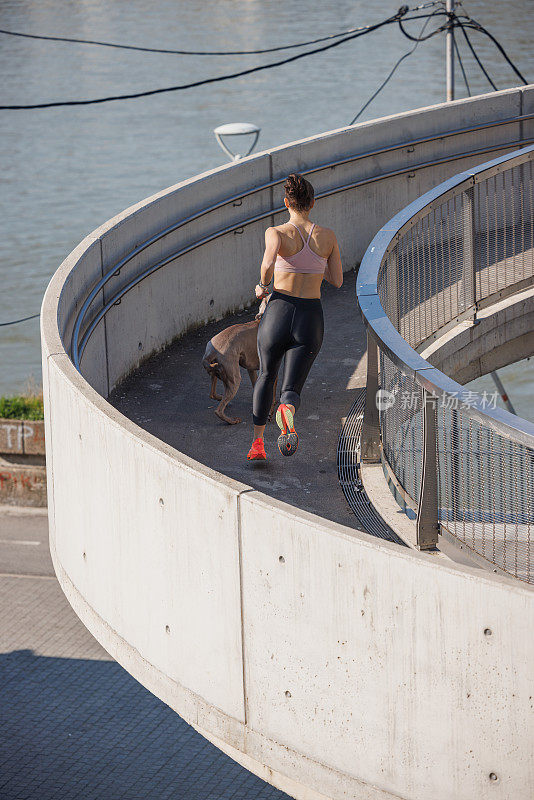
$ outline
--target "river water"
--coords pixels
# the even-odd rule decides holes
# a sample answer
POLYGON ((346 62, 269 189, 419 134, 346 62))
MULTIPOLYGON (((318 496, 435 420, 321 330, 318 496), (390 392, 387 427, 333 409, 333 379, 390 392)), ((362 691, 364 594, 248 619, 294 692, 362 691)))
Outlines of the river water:
MULTIPOLYGON (((386 76, 398 58, 413 46, 394 24, 324 53, 258 74, 182 92, 102 105, 31 111, 0 111, 1 182, 0 211, 0 323, 38 312, 45 287, 60 262, 87 233, 124 208, 173 183, 225 162, 211 131, 218 125, 230 121, 252 121, 262 128, 259 150, 348 124, 386 76)), ((68 36, 174 49, 255 49, 306 40, 384 19, 399 9, 399 1, 325 0, 203 0, 1 0, 0 28, 29 33, 68 36)), ((251 56, 205 57, 166 55, 0 36, 1 104, 95 97, 139 91, 197 80, 280 59, 284 53, 251 56)), ((443 34, 421 43, 359 120, 365 120, 442 101, 445 93, 443 34)), ((533 0, 509 0, 505 3, 467 0, 463 8, 495 34, 526 77, 534 81, 531 34, 534 29, 533 0)), ((0 329, 0 394, 21 390, 30 375, 41 381, 38 319, 0 329)), ((487 38, 475 33, 470 35, 499 89, 516 85, 517 79, 487 38)), ((522 409, 532 414, 527 395, 532 387, 533 370, 522 365, 508 376, 508 391, 522 409)), ((488 85, 460 37, 459 44, 473 94, 488 91, 488 85)), ((457 97, 467 95, 457 71, 457 97)), ((424 20, 409 23, 409 30, 418 33, 424 20)))

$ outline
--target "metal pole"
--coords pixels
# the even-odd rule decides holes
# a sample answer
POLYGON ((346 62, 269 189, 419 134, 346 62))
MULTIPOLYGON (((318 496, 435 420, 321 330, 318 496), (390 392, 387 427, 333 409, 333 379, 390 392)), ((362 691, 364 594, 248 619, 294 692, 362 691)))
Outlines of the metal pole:
MULTIPOLYGON (((446 33, 446 76, 447 94, 446 98, 447 102, 454 100, 454 34, 451 20, 449 17, 449 26, 446 33)), ((446 9, 448 13, 453 13, 455 6, 455 0, 446 0, 446 9)))
POLYGON ((378 381, 378 348, 375 340, 367 329, 367 372, 366 395, 364 414, 361 436, 361 460, 365 463, 375 463, 380 462, 380 434, 379 415, 377 403, 378 381))
POLYGON ((513 414, 516 414, 514 407, 496 371, 492 371, 490 374, 501 397, 506 406, 507 410, 513 414))
POLYGON ((431 396, 427 391, 423 389, 423 457, 420 492, 416 526, 417 533, 416 538, 416 547, 420 550, 434 549, 438 544, 439 523, 437 462, 436 441, 437 432, 436 419, 436 410, 435 406, 436 398, 431 396))
POLYGON ((473 320, 476 321, 476 305, 477 301, 476 284, 475 232, 474 223, 474 187, 470 187, 462 193, 461 217, 463 244, 462 285, 462 308, 465 312, 468 308, 473 308, 473 320))

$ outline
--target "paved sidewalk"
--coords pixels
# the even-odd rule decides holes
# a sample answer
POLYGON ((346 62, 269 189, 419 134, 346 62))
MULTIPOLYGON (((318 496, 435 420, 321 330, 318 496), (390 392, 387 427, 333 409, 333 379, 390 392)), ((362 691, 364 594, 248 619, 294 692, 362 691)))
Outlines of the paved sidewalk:
POLYGON ((48 550, 46 513, 2 507, 0 511, 0 800, 233 800, 284 800, 287 796, 246 771, 205 740, 170 709, 141 686, 108 655, 76 617, 56 581, 48 550))
POLYGON ((137 424, 172 446, 215 469, 275 497, 350 527, 362 529, 346 501, 338 481, 336 458, 338 441, 343 419, 353 404, 358 388, 366 384, 366 345, 365 330, 356 303, 356 272, 345 273, 343 286, 338 290, 325 283, 322 288, 325 323, 325 333, 322 348, 311 370, 302 394, 301 408, 296 416, 296 426, 300 439, 298 452, 290 458, 283 457, 277 449, 276 440, 279 430, 274 421, 267 427, 265 437, 268 462, 247 462, 246 457, 252 438, 252 389, 247 373, 242 369, 243 379, 237 395, 228 407, 228 414, 242 418, 241 424, 228 425, 217 418, 213 412, 218 402, 209 399, 210 380, 201 363, 206 344, 213 335, 228 325, 253 319, 255 309, 246 311, 187 334, 147 361, 112 392, 109 402, 137 424))

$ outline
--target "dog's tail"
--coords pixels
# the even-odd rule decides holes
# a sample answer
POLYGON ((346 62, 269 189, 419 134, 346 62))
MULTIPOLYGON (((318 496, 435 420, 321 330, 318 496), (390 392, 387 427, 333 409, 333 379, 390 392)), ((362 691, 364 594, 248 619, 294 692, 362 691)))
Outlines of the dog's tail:
POLYGON ((225 374, 224 368, 217 360, 212 357, 207 356, 203 359, 202 363, 207 372, 211 375, 216 375, 220 380, 224 380, 225 374))

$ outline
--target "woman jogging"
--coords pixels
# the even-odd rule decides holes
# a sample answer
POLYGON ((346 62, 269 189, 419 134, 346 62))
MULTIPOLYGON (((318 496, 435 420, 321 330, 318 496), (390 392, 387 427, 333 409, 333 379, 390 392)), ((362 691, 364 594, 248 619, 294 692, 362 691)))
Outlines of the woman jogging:
POLYGON ((274 385, 282 359, 286 355, 279 407, 276 414, 276 420, 281 430, 278 442, 280 453, 289 456, 296 452, 299 440, 294 427, 294 416, 300 405, 300 395, 310 369, 321 347, 324 328, 320 289, 323 278, 337 288, 341 287, 343 280, 340 252, 336 237, 332 230, 311 222, 308 216, 314 204, 314 191, 312 186, 302 175, 292 174, 286 179, 284 203, 289 213, 289 222, 267 229, 265 235, 265 251, 261 267, 261 277, 255 291, 258 298, 266 297, 270 283, 274 276, 274 288, 258 328, 258 349, 260 364, 260 373, 254 388, 253 405, 254 438, 247 460, 266 460, 263 437, 272 399, 274 385))

